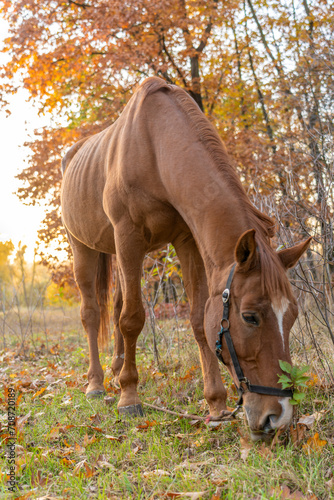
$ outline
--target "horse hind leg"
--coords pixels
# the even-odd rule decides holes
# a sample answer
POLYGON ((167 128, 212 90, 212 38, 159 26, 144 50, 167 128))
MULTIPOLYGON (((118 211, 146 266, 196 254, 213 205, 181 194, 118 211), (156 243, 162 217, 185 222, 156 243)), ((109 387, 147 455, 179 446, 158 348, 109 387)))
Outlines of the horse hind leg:
POLYGON ((103 338, 101 344, 105 343, 108 335, 108 294, 110 283, 110 273, 107 271, 111 261, 111 255, 103 254, 87 247, 76 240, 74 244, 72 236, 71 242, 74 258, 74 272, 81 296, 81 306, 80 311, 82 323, 88 337, 89 353, 88 386, 86 392, 86 397, 97 397, 103 395, 105 391, 103 383, 104 375, 102 367, 99 358, 99 348, 98 344, 99 330, 103 338))

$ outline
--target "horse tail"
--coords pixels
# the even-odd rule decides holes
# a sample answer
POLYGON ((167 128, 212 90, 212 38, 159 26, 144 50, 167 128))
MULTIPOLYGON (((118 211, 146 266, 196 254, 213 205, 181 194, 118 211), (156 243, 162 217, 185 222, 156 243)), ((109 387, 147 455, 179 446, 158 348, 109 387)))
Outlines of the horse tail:
POLYGON ((98 266, 96 278, 96 294, 100 309, 100 323, 98 337, 98 345, 103 350, 107 349, 110 331, 110 299, 111 293, 112 271, 112 254, 100 253, 98 262, 98 266))

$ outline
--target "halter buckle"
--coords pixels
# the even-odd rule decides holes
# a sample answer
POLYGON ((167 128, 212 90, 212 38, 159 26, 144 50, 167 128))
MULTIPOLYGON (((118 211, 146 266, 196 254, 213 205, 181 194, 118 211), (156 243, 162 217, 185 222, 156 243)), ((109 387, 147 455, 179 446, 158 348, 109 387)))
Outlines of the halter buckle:
POLYGON ((250 381, 245 377, 244 377, 239 380, 240 385, 241 383, 245 383, 245 384, 247 387, 248 389, 250 385, 250 381))
POLYGON ((229 299, 230 294, 230 290, 227 288, 223 291, 222 296, 223 303, 227 303, 229 299))

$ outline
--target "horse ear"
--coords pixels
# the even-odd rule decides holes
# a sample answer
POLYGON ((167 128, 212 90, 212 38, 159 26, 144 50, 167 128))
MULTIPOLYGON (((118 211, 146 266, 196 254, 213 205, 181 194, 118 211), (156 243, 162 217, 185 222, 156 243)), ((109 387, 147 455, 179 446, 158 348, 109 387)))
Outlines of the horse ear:
POLYGON ((286 270, 295 266, 302 255, 308 248, 313 237, 309 237, 306 241, 300 243, 290 248, 284 249, 278 252, 278 256, 286 270))
POLYGON ((235 259, 241 268, 246 271, 255 265, 256 261, 256 251, 255 230, 251 229, 242 234, 239 239, 236 245, 235 252, 235 259))

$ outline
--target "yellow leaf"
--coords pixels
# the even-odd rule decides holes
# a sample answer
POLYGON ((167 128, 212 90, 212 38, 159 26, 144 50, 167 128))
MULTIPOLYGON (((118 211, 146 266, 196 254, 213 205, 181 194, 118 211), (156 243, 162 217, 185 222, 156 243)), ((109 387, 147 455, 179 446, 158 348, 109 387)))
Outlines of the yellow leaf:
POLYGON ((44 388, 42 388, 33 395, 32 399, 34 399, 39 396, 45 392, 46 388, 42 387, 44 388))
POLYGON ((321 452, 323 448, 327 443, 327 441, 325 440, 321 440, 319 437, 319 433, 315 433, 314 436, 312 436, 308 439, 306 444, 303 445, 302 449, 306 452, 314 451, 319 452, 321 452))

